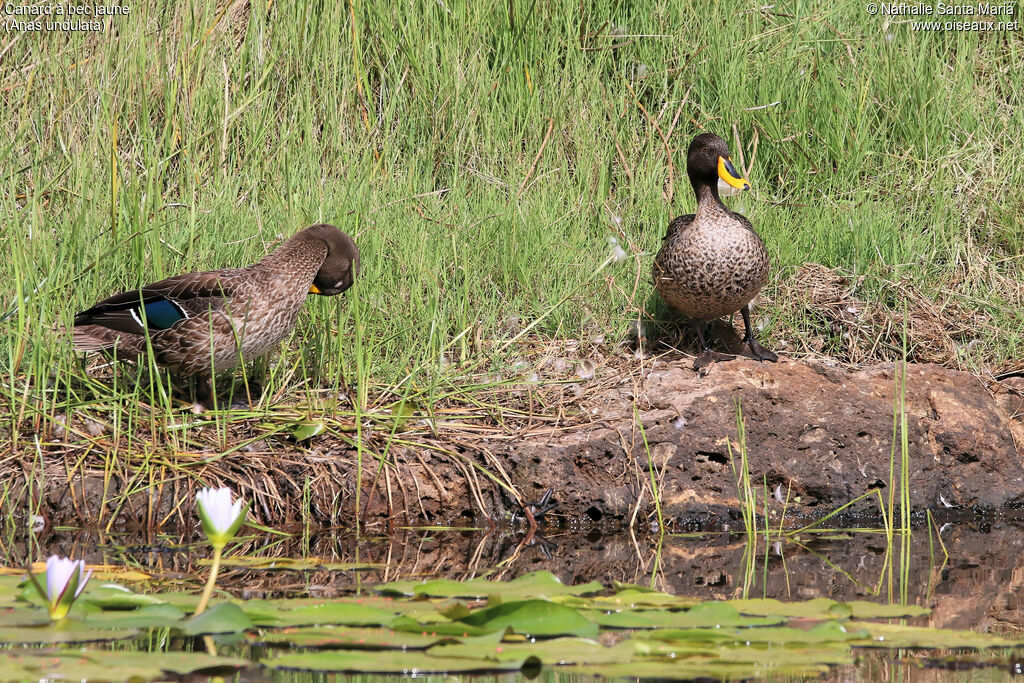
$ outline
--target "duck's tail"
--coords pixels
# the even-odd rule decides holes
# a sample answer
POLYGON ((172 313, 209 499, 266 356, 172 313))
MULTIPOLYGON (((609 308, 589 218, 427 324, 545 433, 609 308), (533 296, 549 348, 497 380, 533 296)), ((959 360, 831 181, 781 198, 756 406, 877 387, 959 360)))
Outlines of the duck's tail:
POLYGON ((118 358, 126 360, 134 359, 141 353, 143 340, 139 335, 135 335, 93 324, 75 325, 71 330, 71 338, 74 349, 81 352, 100 351, 110 354, 116 354, 118 358))

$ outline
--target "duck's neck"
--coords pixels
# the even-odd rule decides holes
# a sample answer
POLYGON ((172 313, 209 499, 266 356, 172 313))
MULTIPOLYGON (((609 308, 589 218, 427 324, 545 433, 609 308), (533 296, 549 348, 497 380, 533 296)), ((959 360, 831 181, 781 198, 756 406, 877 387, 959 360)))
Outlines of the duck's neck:
POLYGON ((721 200, 718 191, 717 182, 710 184, 702 180, 695 180, 691 178, 691 182, 697 199, 697 209, 696 213, 699 217, 702 214, 710 212, 718 212, 725 208, 724 204, 721 200))
POLYGON ((263 258, 254 268, 270 273, 279 273, 284 272, 297 275, 298 277, 312 279, 323 263, 327 250, 327 246, 323 241, 300 232, 289 239, 272 252, 263 258))

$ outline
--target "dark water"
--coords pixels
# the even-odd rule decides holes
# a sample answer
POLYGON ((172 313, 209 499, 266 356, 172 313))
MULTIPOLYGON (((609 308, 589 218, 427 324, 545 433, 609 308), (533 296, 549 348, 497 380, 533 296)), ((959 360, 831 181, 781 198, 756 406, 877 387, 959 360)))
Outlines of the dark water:
MULTIPOLYGON (((345 595, 383 581, 429 577, 510 579, 543 568, 569 584, 589 581, 638 583, 680 595, 709 599, 762 597, 799 601, 823 596, 837 600, 902 601, 931 608, 932 614, 916 623, 938 627, 1014 633, 1024 629, 1024 515, 961 518, 941 525, 924 523, 915 527, 906 543, 897 535, 890 546, 884 534, 864 531, 836 530, 790 537, 760 535, 751 544, 745 536, 728 533, 661 537, 591 529, 585 532, 552 531, 532 538, 518 531, 408 529, 387 535, 356 537, 349 529, 301 530, 291 535, 251 534, 229 550, 229 555, 287 558, 362 565, 361 569, 256 570, 225 567, 217 586, 244 598, 345 595)), ((198 590, 207 570, 197 562, 207 556, 206 544, 192 533, 106 534, 89 530, 56 529, 6 545, 8 567, 55 553, 86 559, 89 563, 133 566, 159 579, 192 581, 198 590)), ((998 680, 1012 676, 1024 663, 1024 650, 987 652, 863 652, 856 666, 834 670, 829 679, 998 680)), ((268 680, 268 671, 252 670, 241 675, 244 680, 268 680)), ((273 680, 311 680, 309 675, 272 673, 273 680)), ((561 679, 557 671, 544 670, 539 679, 561 679)), ((489 677, 495 680, 512 680, 520 676, 489 677)))

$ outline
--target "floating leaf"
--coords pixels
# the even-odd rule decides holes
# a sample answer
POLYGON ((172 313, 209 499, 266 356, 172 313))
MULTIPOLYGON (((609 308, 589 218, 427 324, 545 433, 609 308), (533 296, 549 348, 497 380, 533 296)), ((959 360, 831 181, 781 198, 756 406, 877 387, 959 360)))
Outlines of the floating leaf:
POLYGON ((817 619, 830 619, 840 616, 849 616, 851 610, 843 604, 827 598, 817 598, 802 602, 785 602, 773 599, 755 599, 733 600, 723 603, 733 607, 742 614, 760 616, 799 617, 817 619))
POLYGON ((536 657, 545 665, 553 666, 574 663, 594 663, 627 661, 633 657, 633 642, 626 641, 613 647, 605 647, 593 640, 577 638, 556 638, 531 642, 496 642, 479 639, 470 639, 462 643, 436 646, 429 649, 427 653, 432 656, 483 659, 495 661, 516 661, 530 657, 536 657))
POLYGON ((39 609, 20 607, 18 608, 10 608, 0 609, 0 627, 33 626, 50 624, 51 620, 47 612, 39 609))
POLYGON ((143 606, 161 604, 165 602, 159 598, 151 595, 136 593, 126 588, 113 584, 104 584, 85 591, 82 596, 82 600, 105 609, 124 610, 132 609, 143 606))
POLYGON ((684 609, 700 604, 701 600, 650 590, 640 590, 633 588, 628 588, 610 596, 598 596, 586 598, 571 596, 558 599, 557 601, 570 606, 579 607, 589 607, 605 609, 626 609, 640 607, 651 607, 684 609))
POLYGON ((211 607, 198 616, 194 616, 180 622, 177 627, 184 635, 191 635, 225 633, 235 633, 255 628, 255 624, 238 605, 231 603, 220 603, 211 607))
POLYGON ((854 646, 892 648, 938 648, 947 649, 962 648, 981 649, 995 647, 1016 647, 1024 644, 1024 639, 1016 639, 969 631, 958 631, 915 626, 910 626, 869 622, 852 622, 849 626, 863 629, 869 634, 867 638, 853 642, 854 646))
POLYGON ((785 618, 774 616, 754 617, 741 615, 737 609, 728 603, 702 603, 684 611, 646 610, 627 610, 608 613, 597 610, 580 611, 587 618, 604 627, 633 629, 638 628, 709 628, 766 626, 784 623, 785 618))
POLYGON ((134 610, 111 610, 93 613, 84 618, 83 623, 101 628, 154 628, 174 626, 186 616, 185 612, 181 609, 168 604, 158 604, 139 608, 134 610))
POLYGON ((247 665, 246 660, 224 657, 215 657, 202 653, 173 652, 169 653, 109 652, 54 653, 21 650, 0 653, 0 680, 97 680, 112 681, 149 680, 164 677, 165 673, 184 675, 202 671, 230 668, 240 668, 247 665))
POLYGON ((864 638, 869 635, 865 629, 852 627, 848 622, 825 621, 807 630, 789 627, 699 629, 664 629, 651 631, 643 634, 643 639, 690 643, 697 642, 775 643, 780 644, 812 644, 834 642, 845 642, 864 638))
POLYGON ((380 626, 389 624, 398 616, 397 612, 361 604, 353 600, 335 600, 288 610, 277 608, 275 613, 261 605, 260 612, 250 612, 255 623, 262 626, 300 626, 323 625, 380 626))
POLYGON ((416 675, 428 673, 502 671, 513 671, 521 669, 529 660, 502 661, 434 657, 419 651, 396 653, 392 651, 361 651, 323 651, 307 653, 292 653, 260 661, 263 666, 274 669, 289 669, 332 672, 397 673, 405 675, 416 675))
POLYGON ((688 660, 683 662, 667 659, 662 661, 633 662, 616 664, 598 664, 572 665, 559 670, 559 675, 584 674, 598 676, 604 679, 617 678, 709 679, 735 679, 774 676, 778 677, 791 676, 796 677, 819 676, 829 671, 826 665, 816 666, 796 663, 788 666, 768 666, 755 663, 740 663, 713 661, 688 660))
POLYGON ((281 631, 269 631, 251 639, 255 642, 270 644, 288 644, 298 647, 321 648, 356 648, 424 649, 430 646, 455 640, 451 635, 429 635, 385 629, 376 629, 353 627, 304 627, 302 628, 291 628, 281 631))
POLYGON ((493 596, 516 598, 552 597, 563 595, 581 595, 600 592, 604 589, 600 583, 594 582, 573 586, 564 585, 553 573, 546 571, 538 571, 527 574, 508 582, 499 582, 477 579, 462 582, 442 579, 419 582, 407 581, 395 582, 376 586, 375 590, 387 594, 397 594, 411 596, 450 597, 477 598, 481 599, 493 596))
POLYGON ((503 603, 476 611, 458 622, 493 631, 511 628, 517 633, 534 637, 568 635, 584 637, 597 637, 599 630, 597 624, 591 622, 574 609, 545 600, 527 600, 503 603))
POLYGON ((138 629, 102 629, 70 618, 47 626, 13 628, 9 627, 0 628, 0 643, 21 644, 44 644, 77 643, 120 640, 135 637, 138 633, 138 629))

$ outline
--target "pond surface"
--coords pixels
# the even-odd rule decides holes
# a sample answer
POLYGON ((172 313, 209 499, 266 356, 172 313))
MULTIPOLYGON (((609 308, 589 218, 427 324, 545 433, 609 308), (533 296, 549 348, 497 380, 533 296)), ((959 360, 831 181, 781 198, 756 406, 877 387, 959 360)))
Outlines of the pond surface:
MULTIPOLYGON (((639 535, 595 528, 582 531, 551 530, 531 538, 523 531, 474 529, 404 529, 392 534, 355 536, 349 529, 301 530, 286 535, 249 532, 228 549, 217 587, 245 601, 290 598, 333 598, 368 592, 370 586, 388 582, 437 578, 509 580, 546 569, 568 586, 594 581, 605 585, 634 584, 701 601, 758 598, 798 601, 826 598, 842 602, 900 603, 930 608, 930 614, 902 622, 914 625, 995 633, 1018 639, 1024 627, 1024 601, 1019 590, 1024 579, 1024 518, 1013 514, 916 525, 906 545, 898 535, 890 546, 884 534, 870 531, 833 530, 748 540, 743 534, 639 535)), ((24 566, 25 559, 57 554, 85 559, 89 564, 134 568, 152 577, 154 585, 199 591, 208 571, 208 548, 197 529, 184 533, 102 533, 94 530, 54 529, 6 544, 7 567, 24 566)), ((854 650, 855 663, 832 667, 826 677, 834 680, 911 678, 915 680, 1002 680, 1021 670, 1024 649, 1002 648, 983 650, 854 650)), ((326 674, 252 668, 235 675, 241 680, 320 680, 326 674)), ((220 653, 255 659, 265 655, 266 646, 223 640, 220 653)), ((543 679, 587 678, 546 667, 533 674, 543 679)), ((478 678, 519 680, 523 673, 478 678)))

